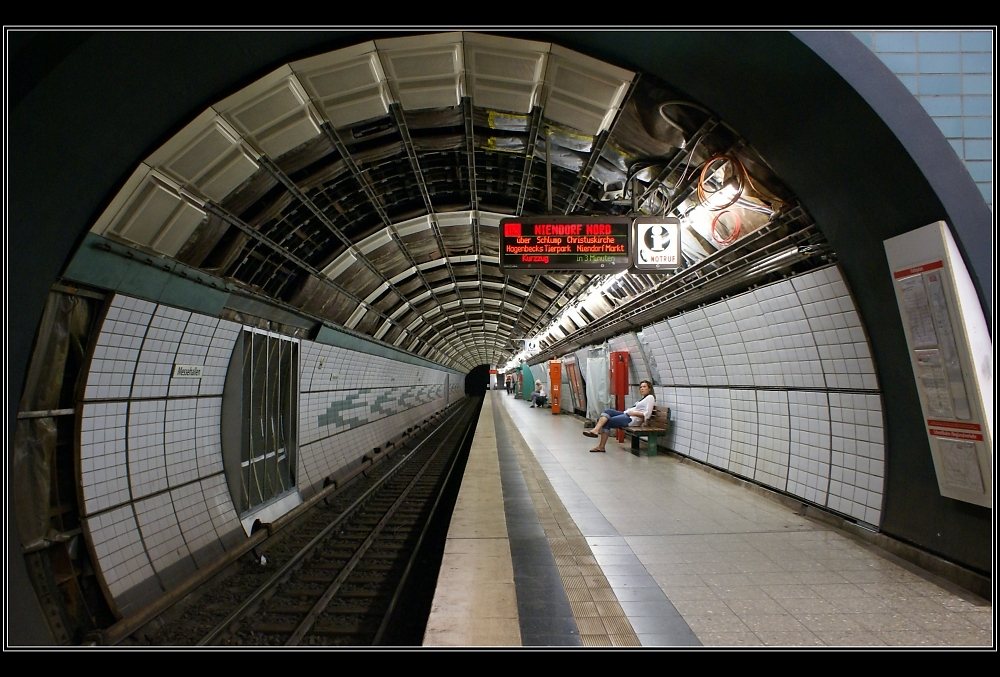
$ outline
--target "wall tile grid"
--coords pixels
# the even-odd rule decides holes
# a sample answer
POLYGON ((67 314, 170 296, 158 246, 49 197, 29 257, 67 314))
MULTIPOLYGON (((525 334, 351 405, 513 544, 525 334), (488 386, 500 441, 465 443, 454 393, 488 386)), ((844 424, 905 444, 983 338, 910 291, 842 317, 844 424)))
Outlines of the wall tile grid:
POLYGON ((165 451, 164 458, 167 484, 173 487, 180 486, 200 478, 198 467, 198 399, 186 398, 181 400, 166 400, 163 438, 165 451))
POLYGON ((719 388, 707 389, 706 395, 709 400, 708 413, 709 443, 706 461, 710 464, 719 468, 725 469, 729 468, 732 449, 733 435, 732 406, 730 392, 740 392, 719 388))
MULTIPOLYGON (((117 294, 113 299, 99 334, 85 390, 80 435, 81 469, 85 517, 105 580, 120 610, 161 593, 244 538, 223 472, 220 436, 221 397, 232 353, 241 325, 117 294), (202 366, 201 379, 172 378, 174 364, 202 366)), ((300 362, 300 483, 315 488, 323 478, 435 412, 464 396, 463 380, 445 372, 303 341, 300 362)))
POLYGON ((200 481, 171 490, 170 495, 184 540, 197 566, 202 567, 207 565, 222 554, 223 550, 219 536, 214 527, 210 513, 205 509, 206 501, 203 488, 200 481))
POLYGON ((225 477, 221 473, 205 477, 200 483, 204 498, 206 510, 224 548, 244 541, 245 535, 229 491, 225 477))
POLYGON ((753 479, 756 463, 758 440, 758 427, 757 420, 758 416, 757 393, 752 390, 730 390, 730 396, 732 436, 730 459, 728 470, 736 474, 749 479, 753 479))
POLYGON ((150 587, 160 589, 147 553, 141 541, 134 511, 131 505, 124 505, 83 519, 90 535, 106 586, 117 604, 119 612, 124 614, 132 604, 137 603, 138 591, 150 587))
POLYGON ((84 501, 84 514, 93 514, 124 503, 129 500, 128 474, 126 461, 127 451, 126 443, 127 431, 127 403, 123 402, 83 404, 81 422, 81 484, 84 501))
POLYGON ((658 402, 671 407, 674 426, 671 441, 675 451, 877 526, 879 521, 884 473, 884 435, 881 422, 881 401, 868 344, 852 299, 837 267, 833 266, 763 287, 644 328, 641 338, 656 368, 658 402))
POLYGON ((675 357, 683 361, 687 375, 688 383, 695 384, 706 384, 707 380, 704 368, 692 330, 697 319, 694 315, 700 311, 693 311, 688 313, 671 318, 669 322, 677 345, 677 353, 675 357))
POLYGON ((684 359, 681 353, 670 322, 664 320, 645 329, 644 334, 648 335, 651 354, 658 371, 658 382, 667 384, 690 383, 687 372, 684 359))
POLYGON ((192 552, 220 551, 241 530, 222 475, 219 431, 222 386, 239 325, 117 294, 112 300, 97 339, 84 393, 80 431, 80 458, 85 520, 105 581, 120 610, 161 592, 196 567, 192 552), (172 378, 173 364, 203 366, 202 379, 172 378), (203 487, 211 486, 216 494, 210 497, 203 487))
POLYGON ((707 316, 704 309, 698 308, 685 314, 692 348, 692 356, 697 356, 697 363, 700 367, 704 384, 712 386, 727 385, 721 351, 711 323, 714 319, 707 316))
POLYGON ((791 423, 790 436, 790 452, 787 491, 820 505, 827 505, 827 492, 830 474, 830 462, 831 448, 828 393, 790 391, 788 395, 789 414, 791 423))
POLYGON ((132 399, 141 398, 166 397, 179 344, 190 313, 165 306, 158 306, 145 335, 138 361, 131 395, 132 399))
POLYGON ((130 484, 133 497, 141 497, 167 489, 164 439, 163 435, 166 401, 162 400, 140 401, 130 401, 128 424, 128 463, 130 484))
MULTIPOLYGON (((192 313, 186 313, 186 324, 178 342, 176 354, 171 360, 182 365, 204 365, 219 321, 212 318, 192 313)), ((168 386, 168 396, 172 397, 197 396, 202 386, 203 379, 170 379, 168 386)))
POLYGON ((884 478, 884 438, 881 397, 875 394, 830 393, 831 466, 829 507, 876 525, 881 515, 882 489, 884 478))
POLYGON ((790 433, 789 429, 788 398, 787 391, 757 391, 758 413, 758 456, 753 479, 782 491, 786 490, 787 484, 790 433))
MULTIPOLYGON (((693 455, 692 433, 693 429, 692 418, 693 407, 692 398, 692 389, 685 387, 674 387, 667 390, 665 402, 671 409, 671 414, 673 434, 673 449, 678 452, 689 456, 693 455)), ((707 452, 701 452, 706 458, 707 452)))
POLYGON ((726 364, 726 373, 729 384, 733 386, 751 386, 755 384, 753 366, 750 351, 752 342, 759 341, 764 332, 765 320, 754 294, 745 293, 713 305, 712 310, 715 317, 715 306, 719 306, 719 312, 725 328, 724 332, 720 332, 720 336, 724 336, 724 344, 727 357, 726 364))
POLYGON ((112 302, 105 319, 95 347, 84 395, 84 400, 111 399, 124 399, 129 397, 135 375, 135 365, 156 304, 117 295, 112 302))
POLYGON ((793 287, 786 280, 752 291, 758 301, 764 326, 755 329, 756 339, 747 348, 756 385, 768 387, 824 387, 818 355, 803 312, 793 287))
POLYGON ((194 572, 196 568, 189 549, 182 535, 176 512, 169 493, 161 493, 137 501, 133 504, 143 542, 152 565, 166 589, 175 587, 177 583, 194 572))
POLYGON ((836 268, 831 267, 792 280, 815 341, 826 386, 830 388, 840 388, 873 390, 878 388, 869 347, 857 310, 844 282, 836 268))

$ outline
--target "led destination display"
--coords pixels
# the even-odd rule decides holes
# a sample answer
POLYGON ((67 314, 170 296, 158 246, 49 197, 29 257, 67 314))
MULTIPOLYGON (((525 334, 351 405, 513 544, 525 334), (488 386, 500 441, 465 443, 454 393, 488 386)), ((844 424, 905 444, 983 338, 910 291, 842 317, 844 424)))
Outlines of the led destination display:
POLYGON ((631 219, 627 217, 549 217, 503 218, 500 223, 500 265, 503 270, 533 271, 568 271, 585 270, 616 271, 629 269, 631 257, 631 219))

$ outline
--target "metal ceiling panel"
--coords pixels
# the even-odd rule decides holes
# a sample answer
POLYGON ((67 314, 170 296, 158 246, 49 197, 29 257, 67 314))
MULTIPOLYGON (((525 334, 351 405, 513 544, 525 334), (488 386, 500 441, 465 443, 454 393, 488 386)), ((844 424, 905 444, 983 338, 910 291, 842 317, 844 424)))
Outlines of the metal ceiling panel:
POLYGON ((475 33, 464 33, 468 89, 474 105, 491 109, 527 114, 538 102, 547 57, 550 47, 549 43, 512 39, 475 33))
POLYGON ((546 72, 543 104, 546 118, 578 130, 587 135, 595 136, 608 128, 622 101, 635 74, 631 72, 552 44, 546 72))
POLYGON ((391 89, 404 110, 413 110, 457 106, 464 94, 463 87, 464 65, 461 33, 443 33, 381 40, 376 41, 377 50, 391 89))
POLYGON ((303 87, 317 103, 321 111, 335 128, 345 128, 357 123, 386 115, 392 100, 373 41, 291 63, 290 67, 298 76, 303 87))
POLYGON ((248 155, 237 132, 213 110, 208 109, 146 159, 147 163, 184 186, 216 202, 220 202, 258 169, 257 161, 248 155))
POLYGON ((307 95, 296 79, 290 67, 285 65, 220 102, 213 107, 250 141, 258 149, 272 158, 276 158, 318 136, 320 120, 314 119, 307 95))
POLYGON ((378 231, 355 244, 361 253, 367 254, 379 248, 394 243, 388 228, 378 231))
POLYGON ((112 215, 108 210, 92 231, 98 234, 109 234, 173 257, 187 241, 196 228, 206 217, 204 212, 181 195, 179 189, 165 177, 148 169, 130 179, 131 190, 127 198, 113 203, 116 210, 112 215))
POLYGON ((352 252, 346 251, 324 269, 321 273, 331 279, 337 279, 349 268, 357 262, 357 259, 352 252))

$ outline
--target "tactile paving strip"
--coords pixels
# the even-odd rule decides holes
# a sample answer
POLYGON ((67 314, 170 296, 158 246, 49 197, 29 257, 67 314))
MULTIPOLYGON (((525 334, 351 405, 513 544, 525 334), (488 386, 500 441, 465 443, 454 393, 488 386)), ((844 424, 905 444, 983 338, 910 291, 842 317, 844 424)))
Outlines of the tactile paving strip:
POLYGON ((513 447, 540 523, 542 524, 553 555, 584 646, 640 646, 640 642, 594 556, 586 539, 580 532, 566 510, 535 457, 522 441, 513 447))

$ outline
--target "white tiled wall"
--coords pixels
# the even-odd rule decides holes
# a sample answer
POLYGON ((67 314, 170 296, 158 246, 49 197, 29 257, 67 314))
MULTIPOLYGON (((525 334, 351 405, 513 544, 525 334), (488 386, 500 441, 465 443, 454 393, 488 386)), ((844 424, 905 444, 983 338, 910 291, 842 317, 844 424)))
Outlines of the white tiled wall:
POLYGON ((184 485, 170 492, 170 496, 185 544, 199 567, 204 567, 221 554, 220 538, 214 527, 210 514, 205 508, 206 504, 202 484, 196 482, 184 485))
MULTIPOLYGON (((712 385, 745 386, 752 385, 753 379, 749 358, 737 314, 744 322, 751 312, 741 305, 734 307, 731 301, 712 305, 711 310, 712 326, 719 348, 724 370, 720 380, 712 385)), ((744 295, 745 303, 751 307, 752 296, 744 295)))
POLYGON ((758 449, 754 480, 783 491, 786 489, 789 455, 790 425, 788 407, 788 393, 784 391, 774 391, 762 390, 757 392, 758 414, 758 449))
POLYGON ((689 456, 707 463, 711 431, 713 424, 710 407, 709 388, 688 388, 688 395, 690 399, 689 419, 691 432, 690 449, 689 456))
POLYGON ((688 376, 684 360, 680 357, 680 350, 670 321, 665 321, 653 325, 645 329, 644 334, 648 339, 654 364, 659 371, 658 376, 658 382, 670 384, 675 383, 684 384, 693 382, 688 376))
POLYGON ((137 603, 136 596, 132 591, 152 586, 158 589, 159 585, 150 562, 149 556, 143 545, 132 505, 127 504, 86 518, 84 522, 90 534, 96 556, 101 568, 101 572, 110 593, 115 599, 122 613, 126 613, 131 605, 137 603))
POLYGON ((186 398, 165 401, 164 439, 166 479, 169 486, 176 487, 192 482, 200 477, 198 469, 198 426, 197 413, 199 401, 193 398, 186 398))
POLYGON ((830 393, 831 449, 831 471, 829 507, 859 517, 872 524, 878 524, 881 512, 881 499, 884 476, 884 436, 880 396, 869 394, 830 393))
POLYGON ((730 460, 733 433, 732 418, 732 408, 729 389, 711 389, 706 392, 709 399, 709 417, 708 421, 709 429, 709 444, 707 458, 707 462, 720 468, 728 468, 730 460))
POLYGON ((230 494, 224 475, 220 473, 208 476, 200 481, 204 500, 204 509, 210 518, 221 543, 226 544, 244 539, 244 532, 230 494))
POLYGON ((868 345, 856 308, 846 286, 835 267, 830 267, 809 275, 790 280, 799 297, 818 351, 826 386, 830 388, 877 389, 877 383, 868 345))
POLYGON ((181 532, 175 507, 169 493, 160 493, 135 502, 133 506, 144 543, 152 565, 161 580, 169 587, 169 583, 191 573, 195 568, 186 542, 181 532))
POLYGON ((748 324, 751 328, 747 333, 754 338, 746 342, 746 350, 750 360, 755 385, 765 387, 823 387, 823 380, 819 365, 819 358, 803 311, 793 288, 785 281, 752 291, 758 303, 758 317, 748 324))
POLYGON ((884 439, 881 400, 869 347, 850 293, 835 265, 771 285, 650 325, 642 331, 642 346, 656 372, 657 402, 670 407, 674 428, 668 443, 673 450, 871 524, 879 524, 884 478, 884 439))
POLYGON ((149 323, 156 306, 149 302, 116 295, 108 312, 96 344, 85 390, 85 400, 116 398, 128 398, 131 393, 135 371, 135 367, 149 323))
POLYGON ((704 316, 700 311, 696 310, 676 318, 670 322, 674 337, 677 343, 677 352, 672 358, 682 360, 687 374, 688 382, 692 384, 706 384, 707 380, 703 364, 694 335, 693 328, 698 325, 699 315, 704 316))
POLYGON ((704 383, 711 386, 728 385, 722 352, 714 330, 713 323, 717 318, 708 316, 704 309, 696 309, 686 315, 691 333, 700 361, 704 376, 704 383))
MULTIPOLYGON (((176 356, 190 313, 166 306, 158 306, 144 338, 135 372, 131 398, 141 398, 166 397, 176 356)), ((190 379, 175 379, 183 385, 189 383, 190 379)))
MULTIPOLYGON (((671 416, 673 423, 673 438, 674 442, 673 449, 685 455, 692 455, 693 408, 691 388, 681 387, 667 387, 657 389, 657 401, 671 408, 671 416), (677 422, 678 416, 682 417, 682 423, 677 422)), ((707 451, 701 453, 707 457, 707 451)))
POLYGON ((81 484, 84 500, 84 514, 93 514, 126 503, 130 498, 126 460, 127 402, 84 404, 81 421, 81 484))
POLYGON ((85 515, 102 573, 120 612, 168 589, 196 567, 192 553, 221 552, 240 526, 221 473, 220 425, 221 394, 239 324, 119 295, 113 298, 97 339, 85 389, 80 432, 80 463, 85 515), (172 378, 174 364, 203 366, 202 379, 172 378), (210 496, 203 486, 223 489, 210 496))
POLYGON ((788 481, 788 491, 819 505, 826 505, 830 470, 830 430, 828 392, 813 392, 791 391, 788 393, 790 422, 790 463, 788 481))
MULTIPOLYGON (((85 520, 101 572, 120 612, 149 601, 245 539, 224 475, 220 436, 222 395, 232 353, 241 325, 117 294, 112 300, 97 338, 85 389, 80 428, 80 461, 85 520), (202 366, 202 378, 173 378, 174 365, 202 366)), ((301 348, 299 486, 306 493, 319 487, 323 478, 463 396, 464 380, 451 373, 304 341, 301 348)))
POLYGON ((128 432, 128 464, 130 484, 132 495, 136 497, 146 496, 167 489, 165 449, 163 431, 164 427, 166 400, 151 400, 149 401, 132 401, 129 405, 128 432))
POLYGON ((730 390, 731 421, 732 429, 731 433, 732 443, 728 470, 743 477, 753 479, 756 462, 758 442, 757 423, 758 414, 757 393, 753 390, 730 390))

